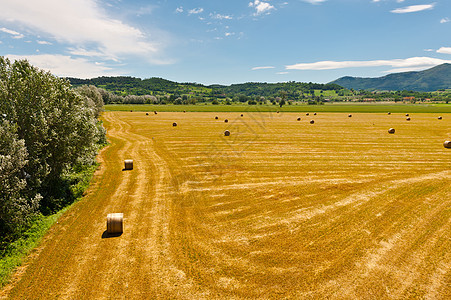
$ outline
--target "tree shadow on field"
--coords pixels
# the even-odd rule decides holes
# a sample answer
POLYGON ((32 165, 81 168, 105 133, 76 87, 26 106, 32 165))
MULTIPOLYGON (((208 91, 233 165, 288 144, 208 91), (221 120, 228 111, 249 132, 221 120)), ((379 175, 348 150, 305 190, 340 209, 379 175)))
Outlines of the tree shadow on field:
POLYGON ((102 234, 101 238, 103 239, 110 238, 118 237, 122 235, 122 232, 118 233, 108 233, 106 229, 102 234))

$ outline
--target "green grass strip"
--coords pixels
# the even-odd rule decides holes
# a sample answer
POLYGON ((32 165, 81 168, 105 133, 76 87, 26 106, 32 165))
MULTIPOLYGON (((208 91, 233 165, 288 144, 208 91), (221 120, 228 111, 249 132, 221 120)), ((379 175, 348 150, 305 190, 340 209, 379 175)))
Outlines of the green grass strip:
POLYGON ((241 104, 225 105, 200 104, 194 105, 160 105, 138 104, 131 105, 125 104, 109 104, 104 107, 106 111, 134 111, 151 112, 155 111, 164 112, 180 112, 184 111, 191 112, 274 112, 278 111, 283 112, 314 112, 347 113, 384 113, 388 112, 397 113, 451 113, 451 104, 399 104, 395 103, 391 104, 358 104, 354 103, 344 104, 306 105, 307 104, 291 105, 286 105, 281 108, 275 105, 245 105, 241 104))

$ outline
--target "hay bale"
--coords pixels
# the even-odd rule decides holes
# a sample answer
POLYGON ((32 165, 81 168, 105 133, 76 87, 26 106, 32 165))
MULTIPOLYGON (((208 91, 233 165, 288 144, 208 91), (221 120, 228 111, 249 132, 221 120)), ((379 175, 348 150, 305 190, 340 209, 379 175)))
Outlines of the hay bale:
POLYGON ((395 133, 395 129, 394 128, 390 128, 388 131, 389 134, 394 134, 395 133))
POLYGON ((310 124, 314 124, 315 121, 314 120, 310 120, 310 124))
POLYGON ((146 116, 148 116, 150 114, 146 112, 146 116))
POLYGON ((440 116, 439 115, 438 120, 442 120, 442 117, 440 116))
POLYGON ((386 113, 389 115, 391 115, 391 112, 386 113))
POLYGON ((230 136, 230 131, 229 130, 225 130, 224 135, 226 136, 230 136))
POLYGON ((306 116, 309 116, 309 113, 306 113, 306 116))
POLYGON ((316 116, 318 114, 316 112, 312 114, 316 116))
POLYGON ((125 160, 124 161, 124 169, 127 170, 133 170, 133 160, 129 159, 125 160))
POLYGON ((157 113, 157 111, 154 111, 155 116, 157 113))
POLYGON ((130 110, 130 112, 133 112, 133 110, 130 110))
POLYGON ((279 113, 279 111, 275 112, 278 113, 279 113))
POLYGON ((107 215, 107 233, 109 234, 113 234, 122 233, 123 231, 123 213, 112 213, 107 215))
POLYGON ((408 117, 410 115, 408 113, 404 116, 408 117))
POLYGON ((245 115, 241 114, 241 118, 242 117, 245 115))
POLYGON ((298 116, 297 121, 301 121, 301 118, 299 117, 298 116))
POLYGON ((174 127, 178 126, 177 125, 177 123, 175 122, 171 125, 174 127))
POLYGON ((228 119, 225 119, 224 122, 227 123, 228 123, 228 119))
POLYGON ((184 113, 186 113, 185 109, 183 112, 184 113))
POLYGON ((352 114, 348 114, 348 117, 352 117, 352 114))
POLYGON ((215 116, 215 120, 218 120, 219 119, 218 116, 215 116))
POLYGON ((445 141, 443 145, 444 145, 445 148, 451 148, 451 141, 445 141))
POLYGON ((409 117, 407 117, 406 120, 409 121, 412 119, 409 117))

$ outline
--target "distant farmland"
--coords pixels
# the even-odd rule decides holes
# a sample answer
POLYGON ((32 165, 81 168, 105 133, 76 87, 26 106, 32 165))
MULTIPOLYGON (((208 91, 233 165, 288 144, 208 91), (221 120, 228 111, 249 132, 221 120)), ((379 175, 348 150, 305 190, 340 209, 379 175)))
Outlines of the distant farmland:
POLYGON ((393 114, 381 113, 324 113, 317 106, 318 114, 261 112, 213 112, 194 113, 172 112, 151 112, 109 111, 102 114, 111 144, 100 153, 101 165, 85 198, 76 204, 60 219, 14 279, 0 294, 14 299, 41 298, 95 299, 101 298, 232 299, 260 298, 277 299, 351 299, 417 298, 450 299, 451 293, 451 150, 443 147, 443 141, 451 139, 451 114, 426 113, 390 109, 393 114), (105 238, 107 213, 124 213, 124 233, 117 237, 105 238), (124 159, 134 159, 134 170, 122 172, 124 159), (411 121, 406 121, 405 112, 410 112, 411 121), (395 134, 388 134, 388 128, 396 128, 395 134), (232 133, 228 138, 223 135, 226 129, 232 133))

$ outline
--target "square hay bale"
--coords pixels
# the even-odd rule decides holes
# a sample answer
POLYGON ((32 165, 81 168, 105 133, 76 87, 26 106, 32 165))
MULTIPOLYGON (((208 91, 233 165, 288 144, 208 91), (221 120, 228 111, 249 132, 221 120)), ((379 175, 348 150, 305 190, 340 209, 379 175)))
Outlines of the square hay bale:
POLYGON ((124 166, 125 164, 124 169, 127 170, 133 170, 133 160, 129 159, 125 160, 124 161, 124 166))

